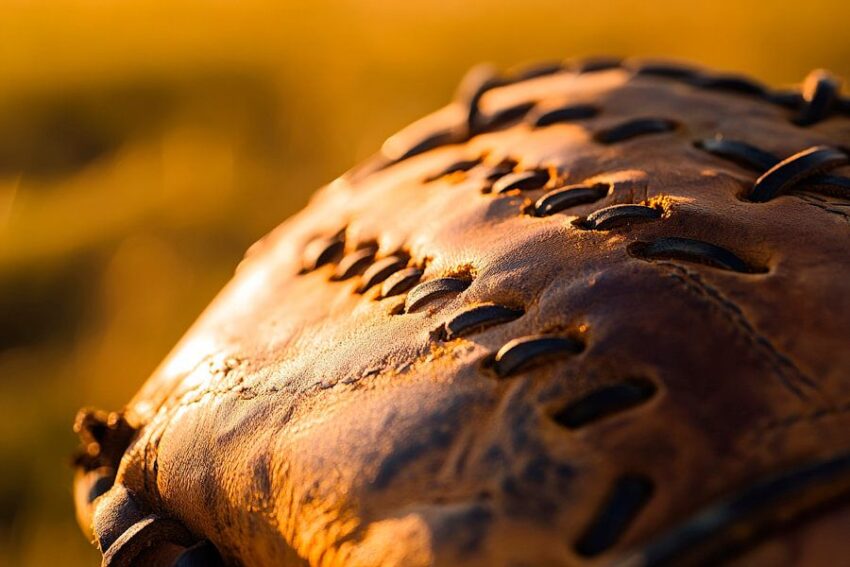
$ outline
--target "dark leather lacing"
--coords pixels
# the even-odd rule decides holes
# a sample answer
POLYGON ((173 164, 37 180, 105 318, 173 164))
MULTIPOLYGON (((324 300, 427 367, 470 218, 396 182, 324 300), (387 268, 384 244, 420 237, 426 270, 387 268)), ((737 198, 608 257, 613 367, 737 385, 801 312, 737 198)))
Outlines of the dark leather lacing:
MULTIPOLYGON (((518 119, 527 116, 534 127, 542 127, 558 121, 554 115, 541 120, 541 114, 533 112, 536 101, 528 101, 500 111, 491 116, 485 115, 479 105, 483 97, 490 90, 552 74, 565 73, 582 74, 617 69, 631 71, 634 77, 680 81, 698 89, 720 91, 759 98, 768 103, 795 111, 792 121, 799 126, 808 127, 828 118, 835 113, 850 114, 850 98, 840 97, 840 83, 835 77, 822 70, 813 71, 804 81, 802 90, 775 90, 749 78, 737 75, 715 74, 676 64, 637 63, 611 58, 595 58, 564 65, 550 64, 505 76, 498 76, 491 67, 476 67, 466 75, 457 92, 454 101, 465 109, 463 122, 455 127, 426 134, 421 140, 412 143, 400 156, 384 157, 379 167, 385 167, 443 145, 463 143, 479 133, 508 126, 518 119)), ((595 109, 588 107, 564 112, 569 120, 587 118, 595 114, 595 109)), ((650 124, 660 128, 662 121, 650 124)))
POLYGON ((850 178, 825 174, 826 172, 850 163, 850 157, 845 150, 827 146, 813 146, 796 153, 783 160, 773 154, 742 141, 715 138, 697 141, 694 146, 707 152, 762 174, 745 197, 753 202, 766 202, 779 195, 797 188, 804 188, 810 191, 832 193, 850 188, 850 178))

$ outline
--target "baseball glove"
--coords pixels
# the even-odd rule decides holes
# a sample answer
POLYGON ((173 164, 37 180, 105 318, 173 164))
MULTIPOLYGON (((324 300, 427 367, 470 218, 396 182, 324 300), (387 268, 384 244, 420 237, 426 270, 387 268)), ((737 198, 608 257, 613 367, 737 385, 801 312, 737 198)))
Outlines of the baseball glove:
POLYGON ((75 493, 80 523, 104 553, 104 565, 462 565, 501 566, 716 564, 831 565, 850 554, 850 221, 850 105, 829 73, 813 71, 798 90, 773 90, 749 79, 659 62, 594 60, 542 66, 503 77, 479 67, 464 80, 453 103, 391 137, 377 155, 318 192, 308 207, 251 247, 234 278, 122 412, 81 411, 76 426, 84 444, 77 465, 75 493))

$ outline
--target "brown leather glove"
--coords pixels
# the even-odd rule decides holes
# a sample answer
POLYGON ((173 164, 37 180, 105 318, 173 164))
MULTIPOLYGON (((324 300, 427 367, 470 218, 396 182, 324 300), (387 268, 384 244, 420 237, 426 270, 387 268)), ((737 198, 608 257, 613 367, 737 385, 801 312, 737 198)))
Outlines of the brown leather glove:
POLYGON ((850 461, 850 111, 831 75, 815 71, 798 91, 773 91, 751 80, 665 64, 599 61, 543 67, 504 78, 478 68, 463 84, 455 102, 389 139, 380 154, 320 191, 309 206, 252 247, 234 278, 128 406, 121 413, 82 412, 77 424, 86 448, 78 460, 77 501, 81 524, 92 533, 108 565, 197 565, 220 560, 233 565, 645 565, 733 562, 749 565, 832 565, 850 552, 850 461))

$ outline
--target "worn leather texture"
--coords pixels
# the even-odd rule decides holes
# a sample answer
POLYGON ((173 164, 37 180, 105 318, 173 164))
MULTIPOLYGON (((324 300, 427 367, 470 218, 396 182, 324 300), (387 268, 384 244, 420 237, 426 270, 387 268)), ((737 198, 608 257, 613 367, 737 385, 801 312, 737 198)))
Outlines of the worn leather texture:
POLYGON ((712 564, 725 560, 744 565, 823 565, 850 552, 850 374, 850 167, 850 105, 837 94, 836 80, 820 72, 808 78, 801 91, 774 91, 751 81, 696 69, 629 61, 577 63, 500 77, 480 68, 463 85, 455 102, 392 137, 375 157, 318 191, 309 206, 251 247, 232 280, 125 408, 110 416, 85 413, 77 423, 87 451, 78 459, 78 515, 112 565, 146 563, 128 540, 152 557, 163 544, 178 550, 208 539, 228 565, 395 566, 458 565, 505 566, 712 564))

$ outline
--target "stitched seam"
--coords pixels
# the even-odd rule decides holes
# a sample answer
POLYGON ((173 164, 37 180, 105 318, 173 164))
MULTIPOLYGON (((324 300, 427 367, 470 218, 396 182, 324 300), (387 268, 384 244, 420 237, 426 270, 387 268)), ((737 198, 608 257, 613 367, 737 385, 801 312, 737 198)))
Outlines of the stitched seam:
POLYGON ((803 373, 788 357, 784 355, 772 344, 768 338, 758 332, 745 316, 741 308, 715 288, 707 284, 695 273, 675 264, 667 262, 657 262, 675 272, 669 274, 671 278, 680 283, 688 290, 705 297, 718 307, 726 320, 730 322, 767 362, 784 386, 801 398, 806 398, 805 388, 818 389, 815 381, 803 373))
MULTIPOLYGON (((238 395, 240 400, 249 400, 274 395, 286 390, 286 386, 276 386, 265 388, 255 388, 244 386, 241 375, 237 382, 227 387, 218 389, 198 387, 185 393, 182 400, 173 405, 162 409, 162 417, 153 419, 147 426, 156 428, 150 435, 152 440, 144 446, 147 454, 149 444, 153 445, 154 455, 151 467, 147 467, 147 457, 145 461, 146 466, 145 475, 145 488, 150 492, 151 488, 148 484, 148 470, 151 473, 153 488, 157 501, 161 500, 158 488, 158 470, 159 444, 179 411, 210 399, 219 399, 232 395, 238 395), (188 400, 185 398, 200 389, 204 391, 188 400), (155 420, 160 422, 154 426, 155 420)), ((405 363, 397 367, 391 367, 377 373, 367 372, 357 380, 367 377, 372 378, 377 378, 393 374, 407 373, 414 365, 423 361, 435 358, 434 353, 430 351, 433 344, 429 344, 427 350, 419 354, 413 362, 405 363)), ((327 386, 320 383, 313 386, 303 393, 307 394, 318 391, 330 390, 342 385, 351 385, 351 381, 344 379, 327 386)), ((437 354, 437 359, 448 354, 437 354)))
POLYGON ((850 214, 844 211, 836 209, 822 202, 807 199, 803 199, 805 203, 811 206, 819 209, 831 214, 839 217, 846 221, 850 224, 850 214))
POLYGON ((760 426, 754 435, 759 440, 765 436, 771 434, 775 434, 802 424, 810 424, 825 419, 833 417, 840 417, 850 413, 850 402, 845 403, 831 408, 826 408, 805 413, 794 414, 786 417, 767 421, 760 426))

